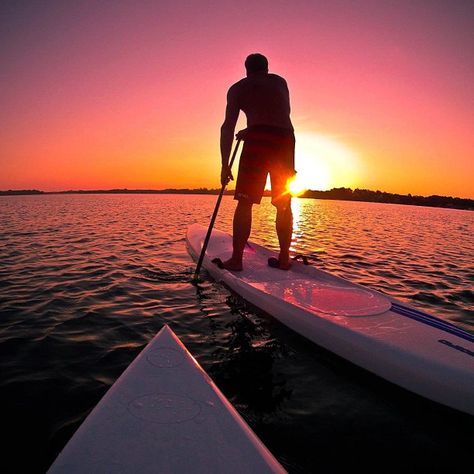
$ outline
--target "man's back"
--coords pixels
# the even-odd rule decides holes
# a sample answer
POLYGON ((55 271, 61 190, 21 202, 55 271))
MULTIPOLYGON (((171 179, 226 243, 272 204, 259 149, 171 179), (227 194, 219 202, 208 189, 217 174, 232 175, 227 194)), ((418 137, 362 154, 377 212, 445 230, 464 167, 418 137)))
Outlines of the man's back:
POLYGON ((289 252, 292 234, 291 196, 287 191, 288 181, 295 175, 294 162, 295 136, 290 118, 290 104, 288 86, 283 78, 275 74, 268 74, 268 59, 260 53, 248 55, 245 61, 247 77, 234 84, 228 91, 225 119, 222 125, 220 142, 222 166, 221 171, 222 191, 232 177, 229 161, 235 127, 239 116, 239 111, 243 110, 247 117, 247 129, 237 134, 238 140, 233 157, 241 139, 244 143, 239 163, 239 170, 234 198, 238 200, 233 222, 233 250, 231 258, 223 262, 218 259, 218 264, 230 271, 239 271, 243 269, 243 257, 245 246, 250 234, 252 217, 252 206, 261 202, 268 173, 270 173, 272 192, 272 203, 276 208, 276 228, 281 252, 277 260, 268 264, 286 271, 291 266, 289 252))
POLYGON ((248 76, 235 84, 229 89, 228 98, 228 105, 233 108, 242 109, 246 115, 248 127, 259 125, 267 125, 292 130, 293 128, 290 118, 290 104, 288 87, 285 80, 278 75, 265 72, 260 72, 248 76))

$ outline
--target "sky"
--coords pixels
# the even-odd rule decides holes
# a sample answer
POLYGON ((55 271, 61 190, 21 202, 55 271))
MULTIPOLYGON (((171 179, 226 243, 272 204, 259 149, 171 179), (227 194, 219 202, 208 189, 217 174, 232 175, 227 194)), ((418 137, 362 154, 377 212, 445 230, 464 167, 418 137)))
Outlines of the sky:
MULTIPOLYGON (((238 1, 122 0, 45 1, 1 0, 0 13, 0 190, 17 189, 59 190, 128 188, 145 189, 219 187, 220 163, 219 138, 228 87, 245 76, 244 59, 256 51, 268 56, 270 70, 288 81, 296 140, 296 169, 307 188, 324 189, 335 187, 363 188, 403 194, 442 195, 474 198, 474 2, 467 0, 404 0, 238 1)), ((239 117, 238 129, 245 128, 245 116, 239 117)))

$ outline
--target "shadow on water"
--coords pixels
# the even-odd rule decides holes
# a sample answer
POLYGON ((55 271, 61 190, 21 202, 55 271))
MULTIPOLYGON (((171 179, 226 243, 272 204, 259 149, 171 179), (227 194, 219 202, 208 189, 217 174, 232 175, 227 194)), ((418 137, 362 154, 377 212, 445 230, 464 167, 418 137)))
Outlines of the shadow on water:
POLYGON ((246 418, 261 419, 277 411, 283 400, 290 396, 291 391, 286 389, 284 380, 277 372, 274 366, 274 361, 285 357, 285 346, 272 337, 265 324, 267 317, 240 297, 218 284, 202 280, 193 283, 196 291, 197 302, 209 325, 213 348, 211 354, 213 363, 208 373, 233 404, 243 410, 246 418), (225 314, 223 318, 216 318, 215 308, 220 298, 223 298, 222 304, 225 314))
POLYGON ((224 348, 218 348, 213 353, 215 360, 219 362, 214 365, 211 375, 235 405, 244 409, 247 416, 251 416, 255 420, 263 421, 266 416, 275 414, 284 400, 291 396, 291 390, 286 389, 286 381, 275 371, 274 360, 284 357, 284 346, 270 336, 268 331, 247 307, 245 301, 234 295, 229 295, 226 301, 234 318, 225 325, 230 330, 224 348))

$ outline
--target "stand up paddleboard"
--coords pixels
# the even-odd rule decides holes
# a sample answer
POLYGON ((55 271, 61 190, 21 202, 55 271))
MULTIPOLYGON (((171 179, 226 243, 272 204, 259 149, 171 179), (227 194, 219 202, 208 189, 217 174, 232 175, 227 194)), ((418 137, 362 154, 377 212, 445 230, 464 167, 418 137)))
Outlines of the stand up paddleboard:
POLYGON ((282 473, 286 472, 244 421, 171 330, 165 325, 161 330, 119 378, 79 428, 49 469, 49 474, 98 473, 128 473, 132 474, 161 473, 282 473))
MULTIPOLYGON (((289 272, 268 267, 268 257, 278 257, 276 253, 250 242, 246 247, 244 255, 244 271, 233 272, 220 268, 211 261, 215 258, 228 259, 232 252, 232 236, 214 229, 202 265, 215 280, 223 283, 252 304, 273 316, 296 332, 325 348, 363 368, 389 381, 427 398, 474 415, 474 335, 447 322, 407 306, 380 293, 329 274, 314 267, 294 261, 289 272)), ((206 233, 206 228, 196 224, 189 227, 187 233, 187 245, 190 253, 195 259, 199 256, 206 233)))

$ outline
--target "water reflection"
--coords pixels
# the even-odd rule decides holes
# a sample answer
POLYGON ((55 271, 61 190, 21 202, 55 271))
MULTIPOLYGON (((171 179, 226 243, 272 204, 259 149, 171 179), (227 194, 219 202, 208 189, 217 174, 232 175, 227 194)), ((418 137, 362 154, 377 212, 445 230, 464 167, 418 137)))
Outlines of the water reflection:
POLYGON ((236 406, 243 406, 245 412, 255 418, 260 418, 271 415, 281 406, 282 402, 290 397, 292 391, 286 388, 286 381, 274 367, 275 360, 282 358, 285 354, 284 347, 277 341, 270 337, 268 330, 259 322, 255 315, 257 311, 254 307, 249 311, 247 303, 237 296, 231 294, 226 300, 233 318, 225 326, 229 330, 224 347, 220 347, 213 352, 214 359, 220 362, 213 367, 211 375, 226 394, 236 406))
MULTIPOLYGON (((294 198, 291 203, 294 214, 294 233, 291 248, 292 253, 317 256, 319 260, 317 265, 325 270, 357 283, 369 286, 439 316, 462 324, 467 330, 474 330, 474 313, 472 309, 474 293, 466 288, 472 286, 470 279, 474 273, 472 258, 474 254, 474 213, 467 211, 360 202, 330 201, 294 198)), ((272 211, 270 202, 263 200, 261 206, 256 207, 256 216, 252 239, 277 251, 278 246, 273 229, 267 227, 260 215, 268 217, 272 211)))
MULTIPOLYGON (((220 285, 204 280, 196 289, 190 283, 194 267, 185 248, 184 238, 187 226, 195 222, 207 225, 215 205, 216 196, 154 195, 53 195, 0 198, 0 391, 4 405, 10 407, 2 423, 12 445, 4 448, 4 464, 11 462, 17 472, 43 472, 84 417, 145 344, 166 323, 170 324, 193 354, 248 419, 263 420, 268 429, 262 440, 267 444, 280 437, 279 454, 285 453, 307 473, 316 467, 333 468, 333 459, 342 451, 364 463, 373 458, 374 446, 388 458, 395 452, 409 452, 422 471, 444 468, 462 472, 463 460, 472 453, 472 421, 451 415, 418 417, 419 409, 407 411, 392 388, 381 396, 373 379, 340 369, 337 360, 243 304, 220 285), (35 465, 34 471, 22 465, 28 461, 35 465), (314 451, 315 438, 321 451, 314 451), (287 418, 289 426, 280 425, 287 418)), ((473 292, 474 216, 473 212, 371 203, 294 199, 295 233, 293 252, 319 255, 318 267, 381 291, 469 329, 474 330, 473 292)), ((276 250, 275 210, 267 197, 255 208, 251 240, 276 250)), ((231 232, 235 200, 225 195, 215 228, 231 232)))
POLYGON ((300 246, 302 237, 300 228, 301 216, 301 200, 297 198, 293 198, 291 205, 293 216, 293 235, 292 242, 290 248, 290 252, 296 252, 300 246))

